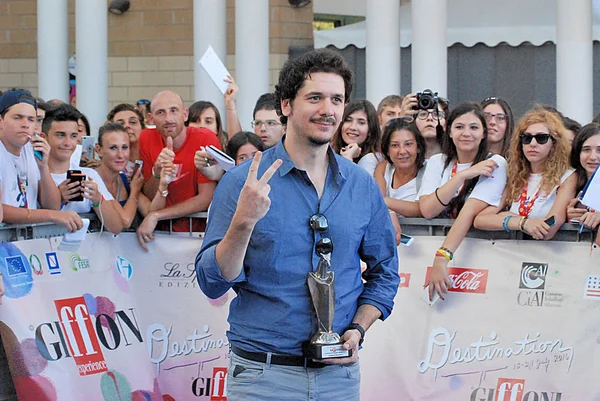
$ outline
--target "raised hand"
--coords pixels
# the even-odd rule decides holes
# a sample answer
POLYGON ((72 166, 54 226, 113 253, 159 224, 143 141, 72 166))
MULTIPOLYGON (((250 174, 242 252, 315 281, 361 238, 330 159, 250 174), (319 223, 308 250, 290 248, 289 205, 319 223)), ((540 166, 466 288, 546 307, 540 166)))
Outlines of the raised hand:
POLYGON ((69 201, 73 198, 79 196, 81 189, 80 185, 81 185, 80 181, 65 180, 60 185, 59 183, 58 188, 61 194, 61 203, 65 203, 69 201))
POLYGON ((154 167, 155 174, 160 174, 161 171, 164 164, 173 163, 175 158, 175 154, 173 150, 173 141, 172 137, 167 137, 167 147, 163 148, 156 160, 154 167))
POLYGON ((102 196, 98 189, 98 185, 90 176, 89 179, 83 182, 82 185, 83 197, 90 200, 94 204, 100 204, 102 196))
POLYGON ((130 196, 136 196, 140 193, 142 188, 144 184, 144 181, 142 173, 142 169, 140 168, 134 175, 131 179, 130 182, 130 196))
POLYGON ((30 141, 32 145, 34 151, 39 151, 42 155, 42 160, 40 160, 36 157, 35 159, 39 166, 45 166, 48 164, 48 160, 50 151, 50 146, 44 138, 37 134, 33 135, 35 136, 30 137, 30 141))
POLYGON ((229 109, 236 109, 236 101, 237 95, 239 88, 232 77, 228 75, 228 76, 224 78, 224 82, 230 83, 224 95, 225 108, 229 109))
POLYGON ((403 116, 412 116, 416 113, 418 104, 416 94, 412 93, 407 95, 403 98, 403 100, 401 106, 401 110, 400 115, 403 116))
POLYGON ((271 188, 268 182, 283 162, 279 159, 274 162, 265 172, 260 179, 257 178, 258 170, 262 156, 262 152, 257 152, 250 167, 246 181, 241 191, 238 202, 235 214, 246 224, 254 225, 267 214, 271 203, 269 196, 271 188))
POLYGON ((361 154, 362 149, 360 148, 358 144, 354 143, 352 143, 340 149, 340 155, 349 160, 352 161, 361 154))

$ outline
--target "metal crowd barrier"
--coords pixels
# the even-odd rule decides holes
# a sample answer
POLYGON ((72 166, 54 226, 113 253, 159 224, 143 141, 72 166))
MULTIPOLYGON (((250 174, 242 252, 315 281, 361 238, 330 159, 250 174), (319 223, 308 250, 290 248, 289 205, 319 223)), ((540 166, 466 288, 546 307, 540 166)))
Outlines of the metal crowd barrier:
MULTIPOLYGON (((0 242, 4 242, 61 236, 67 231, 64 227, 50 223, 39 223, 41 224, 17 225, 0 224, 0 242)), ((451 219, 439 219, 407 218, 400 217, 400 221, 403 233, 412 236, 446 236, 455 220, 451 219)), ((564 224, 551 241, 565 241, 570 242, 593 241, 593 232, 587 229, 579 233, 579 225, 564 224)), ((494 240, 498 239, 510 239, 517 240, 528 239, 527 235, 521 232, 515 231, 508 233, 501 231, 483 231, 472 228, 468 233, 468 237, 494 240)), ((82 214, 81 216, 90 219, 90 232, 100 231, 100 223, 95 214, 82 214)), ((207 218, 207 212, 201 212, 186 217, 190 220, 190 231, 186 233, 190 236, 198 235, 202 236, 203 233, 193 233, 191 224, 192 218, 207 218)), ((173 221, 170 221, 169 230, 165 232, 173 235, 172 225, 173 221)), ((126 232, 136 231, 134 229, 127 229, 126 232)))
MULTIPOLYGON (((34 239, 54 237, 64 235, 67 231, 65 227, 51 223, 27 224, 8 225, 4 223, 0 223, 0 243, 34 239)), ((100 221, 93 212, 88 214, 81 214, 81 218, 88 218, 90 221, 89 232, 97 232, 101 230, 101 226, 100 221)), ((193 232, 191 223, 193 218, 207 219, 207 212, 200 212, 188 216, 190 227, 189 236, 203 234, 193 232)), ((173 235, 173 220, 171 220, 169 226, 169 231, 163 231, 173 235)), ((124 232, 135 232, 135 228, 125 229, 124 232)))

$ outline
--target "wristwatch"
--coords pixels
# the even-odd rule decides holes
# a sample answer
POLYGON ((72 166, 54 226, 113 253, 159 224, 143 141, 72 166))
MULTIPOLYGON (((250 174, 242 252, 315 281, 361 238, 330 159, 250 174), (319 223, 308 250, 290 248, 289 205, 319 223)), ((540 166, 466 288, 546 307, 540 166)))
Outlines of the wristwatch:
POLYGON ((165 198, 169 195, 169 193, 168 189, 163 190, 165 191, 161 191, 161 195, 164 199, 165 198))
POLYGON ((363 327, 359 324, 354 322, 350 324, 344 331, 345 332, 349 330, 358 330, 361 336, 361 338, 359 342, 359 346, 361 346, 364 340, 365 336, 365 331, 363 327))

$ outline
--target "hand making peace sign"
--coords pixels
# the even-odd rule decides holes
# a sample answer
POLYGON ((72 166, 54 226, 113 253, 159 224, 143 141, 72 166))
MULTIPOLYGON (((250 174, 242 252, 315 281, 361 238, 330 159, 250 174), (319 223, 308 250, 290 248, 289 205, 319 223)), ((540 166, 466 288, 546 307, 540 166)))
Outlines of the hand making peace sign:
POLYGON ((269 196, 271 188, 268 183, 283 162, 279 159, 274 162, 265 172, 259 180, 258 177, 258 170, 262 156, 262 152, 258 151, 255 155, 249 170, 246 181, 241 191, 236 211, 235 213, 241 218, 243 222, 254 225, 267 214, 271 203, 269 196))

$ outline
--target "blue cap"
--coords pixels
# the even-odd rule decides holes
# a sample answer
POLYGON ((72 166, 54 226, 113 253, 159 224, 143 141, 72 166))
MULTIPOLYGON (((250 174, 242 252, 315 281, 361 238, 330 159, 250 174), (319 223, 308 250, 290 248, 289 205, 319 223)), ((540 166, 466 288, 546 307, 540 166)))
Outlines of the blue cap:
POLYGON ((2 113, 14 105, 20 103, 26 103, 32 105, 37 111, 37 105, 36 101, 29 92, 22 90, 11 90, 4 93, 0 98, 0 113, 2 113))

